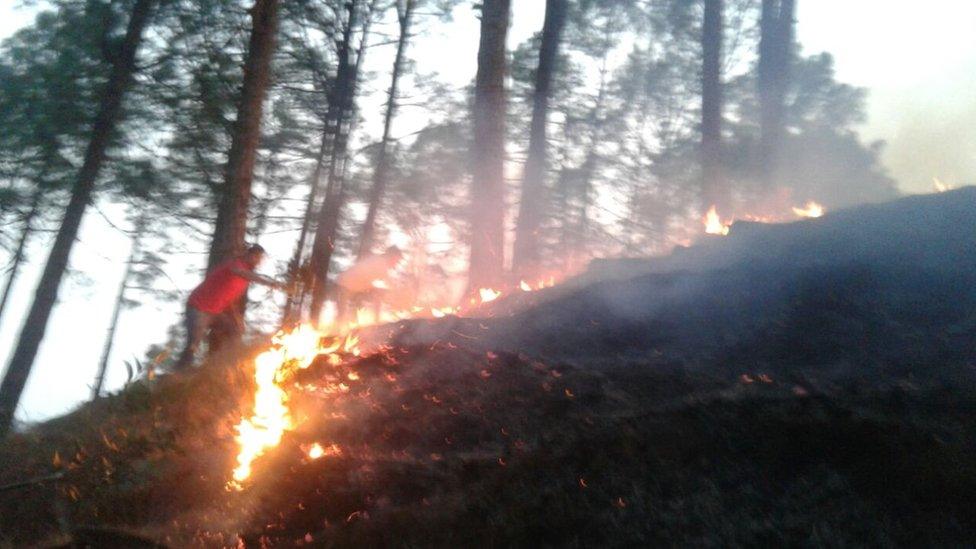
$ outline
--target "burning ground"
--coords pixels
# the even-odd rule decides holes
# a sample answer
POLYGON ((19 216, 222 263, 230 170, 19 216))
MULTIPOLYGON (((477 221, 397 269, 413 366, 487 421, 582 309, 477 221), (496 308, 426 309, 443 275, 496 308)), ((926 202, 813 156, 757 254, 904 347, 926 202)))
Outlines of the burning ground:
POLYGON ((10 544, 58 544, 66 540, 128 535, 170 546, 419 545, 684 545, 689 544, 964 545, 976 534, 970 503, 976 495, 976 385, 974 379, 976 256, 976 192, 966 190, 829 214, 821 219, 789 225, 735 224, 728 233, 662 259, 604 262, 578 278, 551 289, 499 298, 476 317, 412 320, 364 331, 361 357, 337 348, 286 376, 291 425, 265 454, 256 458, 241 490, 227 489, 239 451, 235 428, 254 406, 254 361, 224 356, 191 376, 136 383, 124 391, 12 438, 0 452, 0 532, 10 544), (59 475, 21 487, 10 484, 59 475))

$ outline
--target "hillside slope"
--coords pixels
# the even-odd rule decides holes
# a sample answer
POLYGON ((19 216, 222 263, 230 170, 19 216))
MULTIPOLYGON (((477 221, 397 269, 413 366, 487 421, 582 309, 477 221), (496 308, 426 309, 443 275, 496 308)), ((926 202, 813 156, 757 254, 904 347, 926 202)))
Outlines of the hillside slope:
POLYGON ((908 199, 785 226, 737 226, 728 239, 715 239, 667 258, 630 263, 610 280, 594 274, 522 301, 497 304, 492 318, 409 321, 371 331, 372 352, 335 364, 322 359, 287 381, 296 429, 258 461, 242 492, 226 488, 236 451, 233 426, 248 411, 253 391, 249 361, 226 357, 187 376, 143 382, 13 438, 0 449, 0 544, 53 546, 73 541, 94 546, 335 546, 599 545, 603 546, 924 545, 962 546, 976 537, 976 394, 974 300, 976 192, 968 189, 945 195, 908 199), (323 457, 309 457, 314 444, 324 448, 323 457))

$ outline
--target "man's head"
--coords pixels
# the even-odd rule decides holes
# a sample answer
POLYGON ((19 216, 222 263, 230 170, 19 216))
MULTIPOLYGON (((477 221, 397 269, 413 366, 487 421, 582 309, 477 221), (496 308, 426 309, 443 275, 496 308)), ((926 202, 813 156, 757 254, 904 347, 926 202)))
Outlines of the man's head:
POLYGON ((385 251, 383 255, 388 261, 391 268, 396 266, 400 262, 403 257, 403 252, 399 248, 395 246, 391 246, 385 251))
POLYGON ((257 267, 263 260, 266 254, 265 249, 261 246, 257 244, 253 244, 246 249, 244 256, 244 260, 253 267, 257 267))

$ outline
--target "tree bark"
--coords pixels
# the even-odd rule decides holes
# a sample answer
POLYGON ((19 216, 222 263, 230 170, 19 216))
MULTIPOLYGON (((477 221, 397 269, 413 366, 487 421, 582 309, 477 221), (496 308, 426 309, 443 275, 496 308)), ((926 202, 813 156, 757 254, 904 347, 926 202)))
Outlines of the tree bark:
POLYGON ((722 176, 721 164, 723 92, 721 78, 721 66, 723 39, 723 0, 705 0, 704 20, 702 34, 703 66, 702 74, 701 145, 701 152, 703 203, 705 210, 714 205, 719 212, 727 215, 731 206, 730 192, 722 176))
POLYGON ((793 59, 795 0, 763 0, 760 24, 760 35, 758 77, 758 94, 760 106, 760 147, 759 156, 760 180, 768 188, 774 185, 779 167, 780 150, 785 134, 785 100, 791 77, 791 68, 793 59))
POLYGON ((144 217, 140 217, 136 222, 133 229, 131 249, 117 294, 109 327, 103 347, 98 369, 92 391, 92 400, 98 398, 101 393, 108 364, 114 344, 118 323, 125 301, 125 294, 141 249, 141 239, 145 226, 146 221, 144 217))
POLYGON ((328 180, 325 197, 318 213, 316 230, 309 265, 311 280, 310 315, 315 322, 319 319, 328 292, 328 275, 339 227, 341 211, 345 203, 346 195, 341 163, 346 158, 349 132, 348 126, 354 111, 358 77, 365 50, 373 10, 376 4, 375 0, 370 2, 368 11, 364 18, 362 36, 355 62, 351 62, 353 31, 358 17, 357 2, 350 2, 348 23, 340 50, 340 57, 334 96, 330 96, 330 110, 336 104, 335 131, 329 164, 328 180))
MULTIPOLYGON (((344 117, 342 109, 341 88, 351 69, 349 58, 351 53, 352 35, 357 16, 356 0, 345 4, 348 13, 342 40, 338 45, 338 63, 335 80, 328 92, 326 114, 315 165, 311 176, 303 221, 293 254, 289 264, 289 273, 291 289, 282 314, 282 326, 286 325, 294 321, 303 304, 304 300, 311 291, 312 277, 308 266, 304 262, 305 250, 309 233, 316 219, 316 204, 321 188, 322 176, 328 160, 331 166, 335 161, 334 152, 341 129, 341 122, 344 117)), ((326 188, 327 197, 331 190, 326 188)))
POLYGON ((504 186, 506 91, 504 82, 507 62, 506 43, 510 14, 510 0, 484 0, 482 4, 481 27, 473 117, 473 146, 471 157, 473 164, 471 202, 471 232, 468 292, 474 292, 483 287, 497 287, 502 281, 504 266, 504 186))
POLYGON ((16 248, 13 255, 11 263, 10 270, 5 283, 3 292, 0 296, 0 319, 1 321, 7 305, 20 269, 24 261, 27 244, 33 233, 33 228, 32 223, 38 213, 39 201, 42 194, 40 190, 36 190, 32 196, 30 207, 23 219, 24 226, 16 248))
POLYGON ((357 257, 361 259, 370 253, 375 235, 375 223, 388 182, 390 162, 389 157, 389 147, 391 139, 392 122, 397 108, 397 93, 399 80, 401 75, 405 51, 408 43, 412 17, 416 4, 416 0, 405 0, 402 5, 398 0, 397 4, 399 27, 399 34, 396 52, 393 65, 384 121, 384 127, 368 202, 368 211, 362 227, 357 257))
POLYGON ((521 199, 516 229, 513 258, 513 270, 520 276, 528 276, 539 268, 539 256, 538 233, 545 214, 545 179, 548 166, 548 150, 547 127, 552 80, 556 67, 559 47, 567 13, 567 0, 547 0, 537 69, 535 79, 529 148, 523 175, 521 199))
MULTIPOLYGON (((220 263, 243 252, 254 171, 260 137, 264 103, 271 76, 271 64, 277 29, 278 0, 256 0, 251 10, 252 26, 247 56, 245 61, 243 82, 225 175, 208 261, 208 272, 220 263)), ((228 333, 213 333, 210 339, 211 349, 240 338, 240 332, 228 333)), ((244 312, 244 300, 233 307, 232 313, 241 319, 244 312)), ((234 326, 241 326, 242 322, 235 322, 234 326)))
POLYGON ((69 258, 72 247, 77 237, 81 221, 91 197, 119 118, 121 103, 136 68, 136 55, 155 0, 137 0, 133 7, 121 48, 115 57, 109 78, 101 98, 82 166, 73 186, 70 199, 34 296, 33 301, 0 389, 0 439, 6 436, 12 425, 16 409, 47 326, 69 258))
POLYGON ((302 286, 305 281, 302 262, 305 250, 308 233, 312 225, 317 198, 320 191, 322 172, 328 150, 334 136, 327 122, 320 141, 320 146, 311 178, 309 194, 307 199, 303 221, 293 255, 289 263, 289 280, 290 290, 282 314, 282 326, 289 324, 295 319, 296 310, 301 308, 301 303, 304 290, 302 286))

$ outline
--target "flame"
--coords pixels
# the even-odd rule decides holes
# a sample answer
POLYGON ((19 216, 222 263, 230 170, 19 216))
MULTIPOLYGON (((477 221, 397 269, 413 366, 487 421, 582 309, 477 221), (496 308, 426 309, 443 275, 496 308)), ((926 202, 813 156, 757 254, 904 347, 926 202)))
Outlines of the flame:
POLYGON ((705 226, 705 231, 707 234, 720 235, 728 235, 730 223, 723 223, 717 212, 716 206, 712 205, 702 220, 705 226))
POLYGON ((456 307, 442 307, 440 308, 431 308, 430 311, 432 317, 437 318, 443 318, 449 315, 456 315, 460 310, 456 307))
POLYGON ((481 303, 487 303, 495 300, 502 295, 501 291, 488 288, 482 288, 478 290, 481 303))
POLYGON ((933 182, 935 191, 939 193, 946 192, 953 189, 953 185, 942 182, 938 177, 933 177, 933 182))
POLYGON ((256 388, 254 398, 254 408, 251 417, 242 419, 238 426, 236 439, 240 447, 230 486, 241 490, 241 483, 251 476, 253 461, 270 449, 278 445, 285 431, 294 429, 294 422, 287 407, 288 397, 281 382, 297 369, 307 369, 318 356, 329 355, 330 363, 340 350, 346 354, 359 355, 358 338, 352 335, 346 337, 339 343, 333 342, 327 346, 323 346, 323 334, 311 326, 304 323, 290 332, 280 332, 274 337, 272 346, 257 356, 254 361, 255 369, 254 377, 256 388))
POLYGON ((818 218, 824 215, 825 210, 821 204, 810 200, 804 207, 793 207, 792 210, 798 216, 808 218, 818 218))
POLYGON ((381 279, 376 279, 378 280, 373 280, 371 284, 372 287, 378 289, 385 289, 383 290, 389 289, 389 286, 386 281, 381 279))
MULTIPOLYGON (((302 324, 289 332, 281 331, 273 337, 271 346, 253 359, 255 389, 251 416, 242 418, 236 427, 237 434, 235 438, 239 447, 236 462, 228 488, 242 490, 244 481, 250 478, 254 461, 278 445, 286 432, 295 429, 296 423, 289 409, 288 381, 294 372, 307 368, 320 356, 331 366, 342 366, 346 358, 360 356, 359 339, 354 330, 383 322, 390 322, 428 313, 436 319, 451 315, 459 315, 466 310, 459 307, 414 307, 405 311, 380 311, 364 308, 356 310, 356 320, 343 324, 338 322, 335 305, 330 303, 323 315, 318 329, 309 324, 302 324)), ((341 454, 341 449, 337 445, 326 446, 316 443, 304 450, 310 459, 341 454)), ((471 304, 476 306, 496 300, 503 294, 502 290, 482 288, 471 304)), ((556 276, 551 276, 533 285, 523 280, 518 286, 524 291, 532 291, 556 285, 556 276)), ((350 390, 348 385, 339 382, 332 390, 346 392, 350 390)), ((360 377, 356 372, 348 372, 345 377, 352 383, 360 377)))
POLYGON ((323 457, 332 457, 342 455, 342 450, 338 445, 332 444, 328 446, 324 446, 316 441, 309 447, 306 453, 311 460, 317 460, 323 457))
POLYGON ((310 448, 307 455, 311 459, 315 460, 320 458, 325 455, 325 449, 318 443, 314 443, 310 448))

